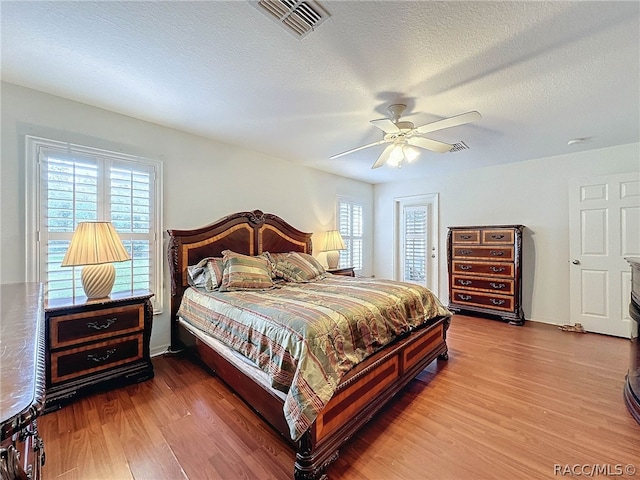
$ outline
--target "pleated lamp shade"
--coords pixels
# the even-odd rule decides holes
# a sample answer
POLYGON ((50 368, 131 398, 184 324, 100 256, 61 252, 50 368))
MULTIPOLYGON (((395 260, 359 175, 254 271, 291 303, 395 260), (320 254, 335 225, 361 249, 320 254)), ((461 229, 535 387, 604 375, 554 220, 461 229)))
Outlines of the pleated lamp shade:
POLYGON ((61 266, 84 266, 81 275, 82 284, 86 295, 89 299, 106 297, 110 294, 115 280, 115 269, 112 263, 130 260, 129 255, 111 222, 79 222, 61 266))
POLYGON ((339 261, 339 250, 343 250, 346 249, 344 242, 338 230, 332 230, 327 232, 326 233, 324 239, 323 246, 321 251, 327 252, 327 262, 330 270, 336 269, 339 261))

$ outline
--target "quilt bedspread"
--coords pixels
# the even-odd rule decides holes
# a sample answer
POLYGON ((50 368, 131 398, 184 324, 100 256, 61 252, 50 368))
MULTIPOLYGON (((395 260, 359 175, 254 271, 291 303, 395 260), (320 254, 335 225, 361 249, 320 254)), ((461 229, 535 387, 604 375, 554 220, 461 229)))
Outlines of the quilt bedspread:
POLYGON ((364 359, 399 336, 435 317, 451 315, 432 292, 421 286, 387 280, 355 278, 329 275, 323 280, 310 283, 285 283, 270 291, 208 292, 190 287, 185 293, 178 315, 197 328, 208 333, 243 355, 268 374, 273 387, 286 393, 284 412, 293 440, 297 440, 311 425, 321 410, 331 398, 344 374, 364 359))

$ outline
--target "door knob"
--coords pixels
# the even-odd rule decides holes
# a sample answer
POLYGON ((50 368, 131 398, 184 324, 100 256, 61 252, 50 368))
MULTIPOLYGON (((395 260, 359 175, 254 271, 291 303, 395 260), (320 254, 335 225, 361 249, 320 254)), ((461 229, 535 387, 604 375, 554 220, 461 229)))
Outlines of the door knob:
POLYGON ((580 261, 576 259, 575 259, 571 262, 575 265, 579 265, 580 263, 580 261))

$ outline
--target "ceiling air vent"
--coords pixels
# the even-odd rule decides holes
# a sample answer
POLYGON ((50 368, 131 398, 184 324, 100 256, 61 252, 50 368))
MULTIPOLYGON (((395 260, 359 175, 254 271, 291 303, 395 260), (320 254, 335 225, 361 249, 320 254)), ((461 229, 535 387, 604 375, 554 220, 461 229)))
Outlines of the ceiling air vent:
POLYGON ((303 38, 330 17, 330 14, 325 10, 316 2, 312 0, 249 0, 250 4, 279 24, 286 30, 298 38, 303 38))
POLYGON ((448 152, 452 153, 455 152, 463 150, 469 149, 469 148, 465 143, 461 141, 462 142, 454 143, 452 147, 448 152))

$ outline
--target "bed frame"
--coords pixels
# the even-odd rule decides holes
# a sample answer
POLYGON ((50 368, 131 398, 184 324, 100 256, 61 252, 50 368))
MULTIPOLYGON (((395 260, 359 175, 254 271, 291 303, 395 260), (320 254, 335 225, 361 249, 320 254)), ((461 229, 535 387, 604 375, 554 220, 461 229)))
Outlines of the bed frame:
POLYGON ((270 389, 256 382, 178 322, 177 313, 183 294, 187 287, 187 266, 195 264, 202 258, 221 255, 222 251, 228 249, 247 255, 256 255, 265 251, 274 252, 296 251, 308 253, 312 251, 311 234, 299 231, 277 216, 256 210, 229 215, 207 226, 192 230, 169 230, 168 256, 171 279, 171 345, 173 352, 188 347, 250 406, 259 414, 297 450, 293 476, 297 480, 325 479, 327 466, 337 458, 339 449, 403 387, 436 358, 444 360, 448 359, 446 333, 450 319, 439 317, 384 348, 357 366, 343 378, 334 395, 307 432, 295 444, 291 439, 283 411, 283 400, 270 389))

